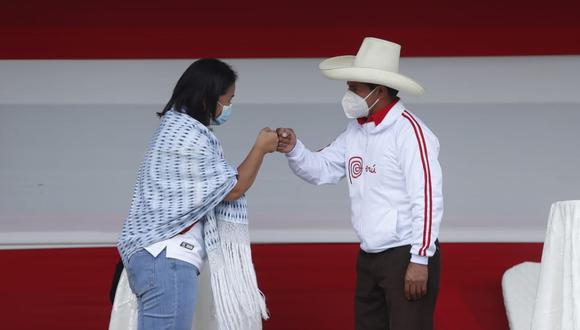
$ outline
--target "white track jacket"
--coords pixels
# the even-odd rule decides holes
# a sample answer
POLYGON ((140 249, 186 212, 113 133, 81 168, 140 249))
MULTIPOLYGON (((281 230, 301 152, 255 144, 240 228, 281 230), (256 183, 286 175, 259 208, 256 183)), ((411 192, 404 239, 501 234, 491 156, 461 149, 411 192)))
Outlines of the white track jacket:
POLYGON ((348 180, 351 203, 351 218, 352 224, 361 242, 360 247, 366 252, 375 253, 399 246, 411 245, 411 262, 423 264, 428 264, 428 258, 436 252, 435 242, 437 238, 443 213, 442 178, 441 168, 438 161, 439 145, 437 137, 415 116, 408 111, 400 100, 392 104, 385 117, 377 122, 365 122, 354 120, 349 123, 345 131, 329 146, 317 153, 309 150, 298 140, 294 150, 287 154, 290 167, 297 176, 310 183, 318 185, 338 183, 344 176, 348 180))

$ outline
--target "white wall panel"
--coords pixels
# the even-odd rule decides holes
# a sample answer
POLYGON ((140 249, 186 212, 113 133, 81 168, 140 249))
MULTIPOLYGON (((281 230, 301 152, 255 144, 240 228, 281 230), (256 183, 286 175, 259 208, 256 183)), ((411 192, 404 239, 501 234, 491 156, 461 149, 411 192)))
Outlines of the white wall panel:
MULTIPOLYGON (((162 107, 188 61, 0 61, 0 247, 111 245, 126 215, 138 166, 157 121, 153 113, 162 107)), ((422 98, 404 98, 409 108, 426 122, 440 138, 446 208, 441 237, 444 241, 543 241, 549 205, 555 200, 580 199, 580 153, 577 145, 580 140, 580 57, 513 58, 432 58, 406 59, 402 67, 427 86, 429 93, 422 98)), ((241 161, 261 127, 289 126, 294 128, 306 144, 314 149, 325 146, 344 128, 346 121, 338 105, 345 85, 322 78, 317 70, 318 59, 276 60, 229 60, 240 74, 234 115, 227 125, 216 130, 232 163, 241 161)), ((267 159, 257 182, 249 194, 252 237, 255 242, 344 242, 357 241, 349 222, 349 204, 346 185, 315 187, 302 182, 290 172, 283 156, 276 154, 267 159)))

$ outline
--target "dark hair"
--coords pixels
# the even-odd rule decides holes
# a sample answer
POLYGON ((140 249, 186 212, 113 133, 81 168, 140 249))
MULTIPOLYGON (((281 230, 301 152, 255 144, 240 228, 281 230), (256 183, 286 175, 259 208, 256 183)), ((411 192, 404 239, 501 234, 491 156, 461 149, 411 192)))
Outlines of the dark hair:
MULTIPOLYGON (((386 86, 382 86, 387 88, 388 93, 391 98, 396 98, 399 92, 398 90, 386 86)), ((380 85, 368 83, 363 83, 368 86, 370 90, 372 90, 378 86, 380 85)))
POLYGON ((225 94, 228 88, 232 86, 237 79, 237 75, 229 65, 217 59, 211 58, 206 58, 195 61, 187 68, 178 81, 174 89, 172 96, 162 112, 157 113, 160 117, 173 108, 177 111, 185 113, 200 122, 206 126, 210 125, 211 119, 215 119, 215 111, 219 97, 225 94))

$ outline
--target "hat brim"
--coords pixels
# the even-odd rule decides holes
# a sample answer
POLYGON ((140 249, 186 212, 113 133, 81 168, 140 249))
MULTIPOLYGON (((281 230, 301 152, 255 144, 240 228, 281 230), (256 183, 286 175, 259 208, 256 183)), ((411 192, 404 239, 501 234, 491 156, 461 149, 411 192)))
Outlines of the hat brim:
POLYGON ((407 92, 414 95, 419 95, 424 93, 424 88, 414 80, 398 73, 370 68, 353 67, 355 56, 348 55, 346 56, 339 56, 330 58, 320 63, 319 67, 323 75, 334 80, 352 81, 376 84, 386 86, 401 91, 407 92))

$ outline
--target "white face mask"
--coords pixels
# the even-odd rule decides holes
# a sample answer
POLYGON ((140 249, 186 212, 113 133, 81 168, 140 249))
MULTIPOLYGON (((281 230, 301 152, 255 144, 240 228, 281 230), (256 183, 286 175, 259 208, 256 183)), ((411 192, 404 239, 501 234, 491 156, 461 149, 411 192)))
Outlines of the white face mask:
POLYGON ((366 102, 366 99, 379 87, 376 87, 364 98, 349 90, 344 94, 342 101, 342 106, 344 111, 347 118, 355 119, 358 118, 367 117, 371 108, 380 100, 378 99, 369 107, 366 102))

